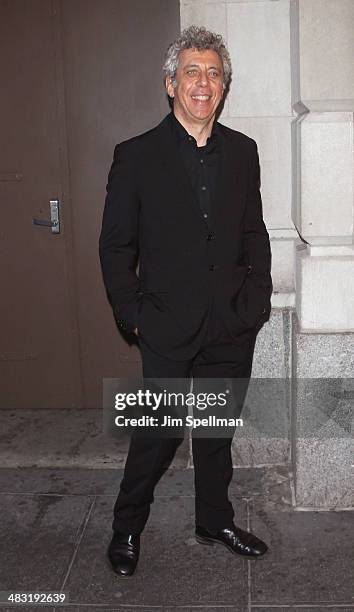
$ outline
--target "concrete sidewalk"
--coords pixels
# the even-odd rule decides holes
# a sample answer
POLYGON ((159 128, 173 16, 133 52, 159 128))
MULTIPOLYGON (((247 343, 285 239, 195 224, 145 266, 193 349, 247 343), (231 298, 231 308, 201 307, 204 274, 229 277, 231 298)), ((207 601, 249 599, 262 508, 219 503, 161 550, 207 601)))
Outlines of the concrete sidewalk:
MULTIPOLYGON (((158 485, 148 524, 142 536, 141 558, 135 575, 128 579, 119 579, 110 569, 105 556, 111 533, 112 510, 123 469, 54 468, 40 467, 4 468, 0 470, 1 560, 0 591, 57 591, 61 589, 69 594, 69 604, 55 608, 22 606, 22 610, 72 610, 170 611, 182 610, 251 612, 300 610, 304 612, 354 612, 354 552, 353 541, 354 515, 351 511, 331 512, 300 512, 293 509, 289 472, 285 466, 235 469, 231 490, 237 524, 253 531, 267 542, 271 550, 259 561, 247 561, 232 555, 225 548, 203 546, 196 543, 194 537, 193 469, 175 467, 166 473, 158 485)), ((14 609, 5 603, 1 609, 10 610, 14 609)))

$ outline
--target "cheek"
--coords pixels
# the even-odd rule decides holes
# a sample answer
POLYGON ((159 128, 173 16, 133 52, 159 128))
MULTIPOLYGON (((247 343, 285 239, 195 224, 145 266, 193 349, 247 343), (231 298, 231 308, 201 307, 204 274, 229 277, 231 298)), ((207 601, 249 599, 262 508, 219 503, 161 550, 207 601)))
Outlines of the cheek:
POLYGON ((220 102, 223 96, 223 89, 221 88, 216 91, 216 99, 218 103, 220 102))
POLYGON ((183 88, 183 95, 186 97, 190 96, 190 92, 191 88, 190 84, 186 84, 183 88))
POLYGON ((192 100, 189 92, 187 91, 185 91, 183 96, 184 102, 186 105, 190 105, 192 102, 192 100))

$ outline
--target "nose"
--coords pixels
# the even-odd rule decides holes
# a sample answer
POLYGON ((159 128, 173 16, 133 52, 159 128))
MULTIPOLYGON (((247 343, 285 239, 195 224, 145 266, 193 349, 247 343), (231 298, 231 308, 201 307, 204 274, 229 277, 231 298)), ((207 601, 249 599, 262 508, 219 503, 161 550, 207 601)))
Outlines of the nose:
POLYGON ((197 82, 199 86, 200 86, 204 87, 208 85, 208 81, 209 81, 207 72, 205 71, 200 71, 197 82))

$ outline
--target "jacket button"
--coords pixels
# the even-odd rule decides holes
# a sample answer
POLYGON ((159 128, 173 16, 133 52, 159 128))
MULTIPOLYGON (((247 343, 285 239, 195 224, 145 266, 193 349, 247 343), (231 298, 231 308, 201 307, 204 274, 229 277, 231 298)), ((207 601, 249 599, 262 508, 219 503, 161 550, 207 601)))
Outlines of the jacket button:
POLYGON ((218 269, 218 266, 214 264, 210 264, 212 265, 209 265, 209 271, 214 271, 218 269))
POLYGON ((207 235, 207 241, 209 241, 213 240, 215 236, 213 236, 215 235, 211 233, 207 235))
POLYGON ((250 265, 248 265, 247 272, 247 274, 250 274, 252 271, 252 266, 250 265))

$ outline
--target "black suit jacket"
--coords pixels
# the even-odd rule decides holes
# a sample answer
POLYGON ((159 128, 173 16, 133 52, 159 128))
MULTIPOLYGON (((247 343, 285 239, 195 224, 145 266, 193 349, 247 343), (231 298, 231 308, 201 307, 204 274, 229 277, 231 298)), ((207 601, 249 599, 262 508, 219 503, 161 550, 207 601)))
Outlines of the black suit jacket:
POLYGON ((213 200, 213 216, 208 221, 204 218, 184 167, 171 128, 168 115, 156 128, 116 146, 109 175, 99 248, 104 281, 118 326, 129 333, 136 327, 146 342, 159 354, 179 360, 190 358, 198 350, 205 332, 212 301, 216 312, 234 338, 246 330, 259 327, 269 318, 272 284, 270 272, 271 258, 269 239, 262 215, 259 162, 256 142, 242 133, 218 124, 221 146, 217 185, 213 200), (139 273, 135 272, 139 261, 139 273))

